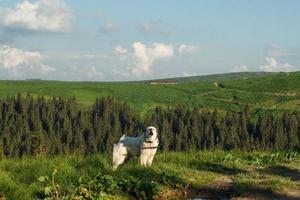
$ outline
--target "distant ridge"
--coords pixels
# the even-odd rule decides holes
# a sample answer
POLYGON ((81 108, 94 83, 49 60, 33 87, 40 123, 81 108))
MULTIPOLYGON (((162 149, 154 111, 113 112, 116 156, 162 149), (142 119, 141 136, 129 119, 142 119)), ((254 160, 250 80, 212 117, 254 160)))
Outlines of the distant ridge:
MULTIPOLYGON (((136 111, 144 115, 157 106, 166 107, 177 105, 185 105, 191 107, 197 107, 203 109, 216 109, 224 111, 228 110, 241 111, 248 105, 253 109, 257 110, 270 110, 275 112, 279 112, 287 110, 300 111, 300 71, 287 73, 283 72, 272 73, 260 72, 247 72, 220 74, 200 76, 170 78, 160 81, 154 80, 159 83, 155 85, 151 84, 150 80, 125 82, 79 82, 35 80, 31 81, 12 81, 4 80, 0 81, 0 101, 8 96, 15 96, 19 93, 23 95, 31 94, 35 97, 44 96, 45 98, 56 97, 66 98, 75 96, 79 103, 80 107, 87 109, 94 103, 96 98, 103 96, 113 96, 128 103, 136 111), (162 84, 167 80, 171 80, 172 85, 166 84, 162 84), (177 80, 179 84, 174 84, 177 80)), ((0 102, 0 109, 2 105, 0 102)))
POLYGON ((285 72, 233 72, 231 73, 225 73, 215 74, 203 75, 191 76, 164 78, 154 79, 138 80, 116 81, 82 81, 54 80, 56 79, 50 80, 46 79, 34 78, 30 79, 30 78, 22 80, 0 80, 1 81, 29 81, 33 82, 37 81, 60 82, 70 82, 68 83, 76 82, 81 83, 79 82, 110 83, 133 83, 154 82, 165 82, 163 81, 170 82, 186 83, 191 82, 213 82, 217 81, 236 80, 240 80, 250 78, 255 78, 273 75, 284 73, 285 75, 285 72))
MULTIPOLYGON (((156 82, 157 81, 176 81, 180 83, 193 82, 208 82, 217 81, 234 80, 252 78, 259 77, 268 76, 280 73, 281 72, 234 72, 232 73, 213 74, 207 75, 194 76, 182 77, 167 78, 159 79, 155 79, 156 82)), ((150 81, 154 81, 154 80, 148 80, 150 81)))

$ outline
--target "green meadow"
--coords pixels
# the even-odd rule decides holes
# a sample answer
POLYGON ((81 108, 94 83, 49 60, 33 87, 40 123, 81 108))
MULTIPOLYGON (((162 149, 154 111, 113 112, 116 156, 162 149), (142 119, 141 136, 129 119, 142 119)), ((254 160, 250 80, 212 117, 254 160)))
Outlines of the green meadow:
POLYGON ((275 199, 296 199, 300 197, 300 152, 255 152, 249 153, 237 151, 224 152, 220 151, 199 151, 197 152, 179 152, 159 153, 156 157, 152 168, 144 168, 139 166, 137 157, 131 160, 116 171, 111 171, 111 155, 99 154, 85 157, 73 155, 67 156, 33 158, 17 159, 4 159, 0 161, 0 199, 61 199, 173 199, 202 198, 214 199, 219 198, 242 198, 275 199))
POLYGON ((148 81, 132 82, 72 82, 50 81, 37 80, 19 81, 0 81, 0 96, 3 97, 20 93, 24 95, 29 93, 35 96, 55 97, 66 97, 75 96, 82 108, 88 108, 95 100, 98 96, 114 96, 129 103, 134 110, 143 114, 157 106, 166 107, 181 104, 193 107, 196 106, 203 109, 208 109, 231 110, 238 111, 244 108, 245 105, 250 105, 252 109, 259 109, 275 111, 296 110, 300 110, 300 72, 286 73, 239 73, 215 75, 181 78, 172 79, 180 82, 175 85, 150 85, 148 81))

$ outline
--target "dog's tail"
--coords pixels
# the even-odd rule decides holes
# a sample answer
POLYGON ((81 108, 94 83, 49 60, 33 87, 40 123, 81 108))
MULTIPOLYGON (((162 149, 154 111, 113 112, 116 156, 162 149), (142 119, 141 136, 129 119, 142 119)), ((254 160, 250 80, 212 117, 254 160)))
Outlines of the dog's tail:
POLYGON ((124 135, 126 134, 122 135, 119 139, 120 140, 115 141, 114 144, 118 144, 120 141, 124 140, 126 136, 124 135))
MULTIPOLYGON (((117 155, 119 151, 119 147, 120 148, 124 145, 120 144, 121 141, 125 139, 126 135, 125 137, 125 134, 121 136, 118 142, 114 143, 113 150, 113 155, 117 155)), ((115 159, 113 156, 113 161, 115 159)))
POLYGON ((125 139, 126 135, 125 134, 121 136, 119 140, 120 141, 125 139))
POLYGON ((113 147, 113 170, 116 170, 119 165, 123 163, 125 158, 124 155, 122 155, 124 152, 124 150, 122 150, 124 147, 122 142, 121 141, 125 139, 125 135, 123 135, 119 140, 119 142, 115 143, 113 147))

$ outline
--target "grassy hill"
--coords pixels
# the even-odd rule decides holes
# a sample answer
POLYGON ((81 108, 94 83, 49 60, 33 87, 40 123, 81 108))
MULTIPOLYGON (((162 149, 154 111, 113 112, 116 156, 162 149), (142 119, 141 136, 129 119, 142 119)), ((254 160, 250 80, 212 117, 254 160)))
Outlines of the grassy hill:
POLYGON ((94 102, 96 97, 113 95, 128 102, 135 110, 144 114, 157 106, 161 106, 165 107, 180 104, 191 106, 198 106, 207 109, 216 109, 225 110, 229 109, 239 111, 248 103, 253 109, 284 110, 300 110, 300 72, 286 73, 271 73, 245 72, 243 73, 235 73, 193 77, 176 78, 180 83, 176 85, 150 85, 147 81, 139 82, 73 82, 33 80, 29 81, 0 81, 0 97, 5 97, 8 95, 15 95, 19 93, 23 94, 30 93, 37 96, 39 95, 48 97, 53 96, 58 96, 65 97, 74 95, 77 99, 82 107, 86 108, 94 102))
POLYGON ((157 79, 160 80, 175 80, 181 83, 194 82, 210 82, 217 81, 234 80, 262 77, 275 74, 277 73, 267 72, 234 72, 232 73, 216 74, 197 76, 179 77, 163 79, 157 79))
POLYGON ((140 167, 136 158, 121 166, 116 172, 111 170, 111 156, 102 154, 94 155, 85 157, 76 155, 64 156, 58 156, 54 158, 27 158, 19 160, 7 159, 0 160, 0 199, 13 199, 17 200, 36 199, 151 199, 203 199, 288 199, 295 200, 300 198, 300 158, 298 152, 284 152, 270 153, 254 152, 250 153, 235 151, 230 152, 214 151, 200 151, 198 152, 178 152, 160 153, 156 157, 152 168, 140 167))

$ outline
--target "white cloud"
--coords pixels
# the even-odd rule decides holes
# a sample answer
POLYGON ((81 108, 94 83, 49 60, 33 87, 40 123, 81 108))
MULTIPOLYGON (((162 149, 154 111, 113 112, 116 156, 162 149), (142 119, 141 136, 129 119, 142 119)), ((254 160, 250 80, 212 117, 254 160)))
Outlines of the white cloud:
POLYGON ((260 71, 272 72, 285 71, 283 72, 292 71, 294 68, 294 66, 290 65, 292 64, 286 63, 279 63, 275 58, 271 57, 266 57, 267 64, 265 65, 260 66, 260 71))
POLYGON ((103 54, 85 54, 81 55, 73 55, 65 58, 69 58, 77 60, 86 59, 106 59, 110 58, 110 56, 103 54))
POLYGON ((183 76, 186 77, 196 76, 198 74, 191 72, 193 73, 189 72, 183 72, 183 76))
POLYGON ((96 68, 97 67, 92 67, 87 71, 87 75, 89 79, 90 80, 94 81, 98 81, 102 79, 103 79, 103 73, 98 71, 96 68))
POLYGON ((26 51, 16 48, 5 45, 0 48, 0 68, 10 71, 15 75, 20 75, 25 70, 26 72, 30 71, 36 74, 42 74, 42 75, 55 71, 56 69, 43 63, 42 60, 43 57, 40 52, 36 51, 26 51))
POLYGON ((100 29, 100 32, 105 33, 118 32, 120 29, 120 27, 116 24, 110 21, 107 21, 107 23, 106 21, 100 29))
POLYGON ((116 53, 122 55, 122 54, 126 54, 128 51, 128 50, 121 46, 116 46, 118 47, 114 47, 116 48, 114 49, 116 53))
POLYGON ((33 68, 37 73, 41 73, 41 74, 45 75, 52 72, 56 71, 56 68, 52 67, 48 65, 46 65, 42 63, 41 64, 40 62, 39 67, 38 69, 34 68, 33 68))
POLYGON ((121 46, 117 46, 117 48, 116 46, 114 50, 115 54, 119 57, 119 59, 123 61, 127 59, 128 57, 128 50, 125 48, 121 46))
POLYGON ((124 71, 119 70, 115 70, 111 73, 114 75, 121 75, 125 77, 133 76, 138 77, 143 77, 152 73, 153 69, 152 70, 153 65, 157 60, 164 59, 172 58, 174 55, 174 48, 169 45, 158 43, 154 43, 148 47, 144 44, 140 42, 134 42, 132 45, 133 50, 129 51, 121 46, 116 47, 115 50, 120 60, 128 60, 127 66, 124 71))
POLYGON ((178 48, 178 52, 184 54, 191 54, 199 51, 200 49, 199 47, 192 45, 181 44, 178 48))
POLYGON ((121 77, 130 78, 131 74, 130 73, 130 68, 128 67, 126 67, 125 70, 121 70, 115 69, 112 70, 112 75, 118 77, 119 77, 118 79, 121 80, 120 77, 123 78, 121 77))
POLYGON ((146 45, 139 42, 135 42, 132 46, 133 48, 133 52, 134 66, 131 70, 131 73, 135 76, 141 76, 145 74, 150 74, 152 70, 151 66, 152 67, 153 63, 160 59, 165 59, 173 57, 174 53, 173 47, 171 46, 159 43, 154 43, 149 47, 146 46, 146 45))
POLYGON ((242 64, 237 66, 236 65, 233 69, 233 72, 244 72, 249 71, 248 68, 248 66, 244 64, 242 64))
POLYGON ((3 25, 7 27, 14 27, 21 28, 29 30, 38 31, 44 31, 59 32, 67 30, 70 26, 71 16, 70 9, 63 0, 38 0, 32 3, 28 1, 24 1, 20 3, 18 3, 14 9, 8 8, 2 8, 2 12, 0 22, 3 25))
POLYGON ((25 64, 29 64, 36 61, 41 59, 41 55, 39 52, 29 51, 23 51, 19 49, 10 47, 5 45, 1 47, 0 54, 0 67, 2 66, 3 68, 10 69, 16 68, 20 66, 25 64))

